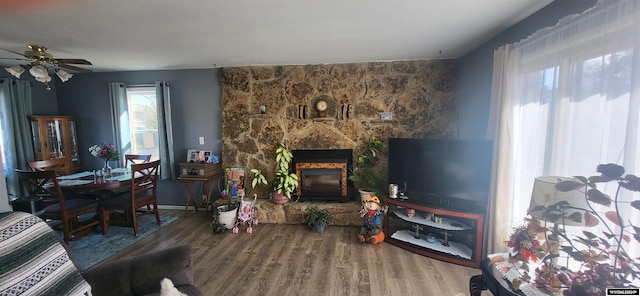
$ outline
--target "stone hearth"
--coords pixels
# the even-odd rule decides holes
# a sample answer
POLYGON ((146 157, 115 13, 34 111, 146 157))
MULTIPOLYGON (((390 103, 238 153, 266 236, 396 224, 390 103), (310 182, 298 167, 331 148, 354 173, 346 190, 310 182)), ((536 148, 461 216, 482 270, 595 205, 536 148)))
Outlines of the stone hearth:
MULTIPOLYGON (((315 206, 321 209, 326 209, 333 213, 336 217, 336 221, 330 225, 353 226, 362 226, 362 218, 359 217, 358 213, 362 207, 360 201, 340 202, 326 202, 310 201, 302 202, 292 201, 283 205, 275 204, 266 199, 258 199, 255 208, 255 214, 259 223, 276 224, 301 224, 305 223, 304 218, 304 213, 307 208, 315 206)), ((218 205, 222 204, 222 200, 217 200, 216 203, 218 205)))

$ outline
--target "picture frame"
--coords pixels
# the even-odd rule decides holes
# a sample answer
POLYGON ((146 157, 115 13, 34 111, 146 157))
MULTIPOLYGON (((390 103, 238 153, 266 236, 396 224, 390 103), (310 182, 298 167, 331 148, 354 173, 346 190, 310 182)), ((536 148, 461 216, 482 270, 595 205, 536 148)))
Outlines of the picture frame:
POLYGON ((190 163, 199 163, 201 158, 200 157, 200 151, 196 149, 188 149, 187 156, 187 162, 190 163))
POLYGON ((229 195, 230 196, 235 198, 239 197, 244 196, 245 185, 244 178, 245 173, 244 168, 238 167, 225 168, 226 176, 226 182, 227 180, 226 188, 229 195), (235 193, 233 189, 234 183, 236 188, 235 193))
POLYGON ((393 113, 391 112, 381 112, 381 120, 392 120, 393 118, 393 113))
POLYGON ((206 163, 210 163, 211 161, 212 151, 207 151, 201 150, 203 151, 199 151, 199 160, 206 163))

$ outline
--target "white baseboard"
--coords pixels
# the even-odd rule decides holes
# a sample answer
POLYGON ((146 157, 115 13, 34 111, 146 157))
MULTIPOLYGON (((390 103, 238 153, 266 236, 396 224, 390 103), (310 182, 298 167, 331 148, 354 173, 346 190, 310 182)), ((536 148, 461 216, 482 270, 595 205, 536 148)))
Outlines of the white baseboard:
MULTIPOLYGON (((184 205, 180 206, 181 205, 158 205, 158 209, 163 210, 183 210, 185 209, 184 205)), ((189 205, 188 210, 195 210, 195 208, 194 206, 190 206, 189 205)))

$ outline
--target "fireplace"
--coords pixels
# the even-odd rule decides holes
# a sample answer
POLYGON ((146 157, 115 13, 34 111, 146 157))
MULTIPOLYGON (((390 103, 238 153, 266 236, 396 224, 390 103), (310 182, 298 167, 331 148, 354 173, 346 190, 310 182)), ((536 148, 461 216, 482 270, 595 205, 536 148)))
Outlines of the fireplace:
POLYGON ((297 194, 300 201, 349 201, 351 198, 352 187, 348 179, 349 171, 352 161, 352 150, 348 149, 331 149, 329 150, 292 150, 293 156, 293 167, 299 179, 299 185, 297 189, 297 194))

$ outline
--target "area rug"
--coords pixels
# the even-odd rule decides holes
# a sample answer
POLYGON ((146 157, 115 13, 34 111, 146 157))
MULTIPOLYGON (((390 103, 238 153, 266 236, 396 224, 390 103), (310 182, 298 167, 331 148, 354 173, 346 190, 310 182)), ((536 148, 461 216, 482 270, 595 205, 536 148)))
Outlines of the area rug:
POLYGON ((138 219, 139 231, 138 236, 134 236, 133 227, 109 226, 107 235, 103 235, 100 227, 93 228, 92 232, 78 240, 69 242, 69 248, 77 260, 82 270, 86 269, 114 255, 137 242, 152 234, 178 219, 176 216, 160 215, 161 224, 157 226, 154 215, 147 215, 138 219))

